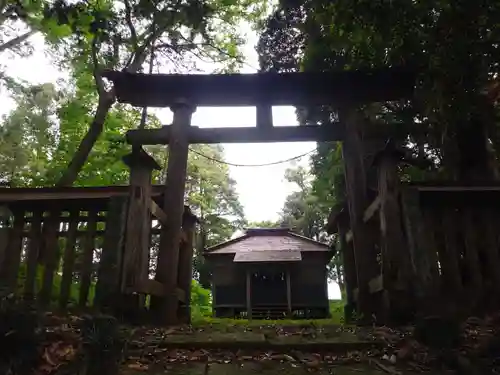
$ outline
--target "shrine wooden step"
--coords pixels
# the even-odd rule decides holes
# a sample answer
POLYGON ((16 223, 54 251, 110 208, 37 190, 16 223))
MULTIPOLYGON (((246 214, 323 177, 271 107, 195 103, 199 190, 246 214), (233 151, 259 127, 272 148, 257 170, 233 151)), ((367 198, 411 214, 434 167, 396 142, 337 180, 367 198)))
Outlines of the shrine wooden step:
POLYGON ((287 308, 281 307, 254 307, 252 310, 252 319, 272 320, 276 320, 283 319, 287 318, 288 313, 287 308))

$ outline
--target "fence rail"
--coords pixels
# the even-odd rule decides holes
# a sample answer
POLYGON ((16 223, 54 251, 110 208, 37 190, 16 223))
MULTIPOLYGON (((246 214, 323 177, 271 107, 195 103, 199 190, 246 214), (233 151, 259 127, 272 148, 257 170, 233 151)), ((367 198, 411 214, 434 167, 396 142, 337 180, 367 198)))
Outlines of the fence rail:
MULTIPOLYGON (((125 242, 127 238, 127 216, 132 197, 129 185, 120 187, 76 188, 0 189, 0 282, 5 292, 34 303, 41 308, 80 309, 115 310, 119 305, 123 294, 145 296, 149 295, 162 296, 168 294, 163 285, 151 279, 152 264, 158 250, 161 227, 166 215, 162 208, 162 187, 153 186, 149 198, 146 232, 150 239, 148 247, 148 259, 143 265, 145 278, 137 278, 136 284, 123 286, 125 242)), ((186 303, 186 292, 178 287, 174 292, 180 302, 186 303)), ((130 228, 140 223, 128 222, 130 228)), ((187 241, 187 237, 183 233, 182 240, 187 241)), ((143 306, 147 298, 142 298, 143 306)), ((140 271, 132 268, 131 272, 140 271)))

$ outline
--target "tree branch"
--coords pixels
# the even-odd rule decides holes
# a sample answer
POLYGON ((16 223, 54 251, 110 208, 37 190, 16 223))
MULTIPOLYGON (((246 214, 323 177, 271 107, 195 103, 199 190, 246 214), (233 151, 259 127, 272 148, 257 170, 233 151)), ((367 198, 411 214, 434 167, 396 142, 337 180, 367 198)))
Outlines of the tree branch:
POLYGON ((20 44, 26 40, 37 32, 36 30, 30 30, 25 33, 18 36, 0 45, 0 53, 5 51, 6 50, 11 49, 20 44))
POLYGON ((130 3, 128 0, 124 0, 125 10, 125 19, 128 26, 130 30, 131 36, 131 40, 133 47, 135 51, 138 47, 138 40, 136 30, 133 24, 131 15, 132 11, 130 3))
POLYGON ((99 97, 105 97, 108 93, 105 87, 105 84, 100 73, 100 69, 99 64, 97 53, 98 49, 97 43, 98 44, 97 36, 94 36, 91 46, 91 54, 93 69, 93 74, 97 88, 98 93, 99 97))

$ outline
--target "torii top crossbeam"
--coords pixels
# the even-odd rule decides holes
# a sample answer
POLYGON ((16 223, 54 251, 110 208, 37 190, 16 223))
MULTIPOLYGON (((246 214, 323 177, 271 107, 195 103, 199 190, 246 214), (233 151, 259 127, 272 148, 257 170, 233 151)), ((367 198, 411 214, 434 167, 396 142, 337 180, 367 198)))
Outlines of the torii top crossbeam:
POLYGON ((403 67, 394 67, 360 71, 318 72, 236 74, 192 74, 188 75, 172 74, 147 74, 107 71, 103 76, 113 81, 118 101, 140 107, 168 107, 175 104, 180 98, 196 106, 255 106, 263 104, 272 106, 285 105, 326 105, 377 102, 396 100, 411 97, 415 82, 415 72, 411 69, 403 67))

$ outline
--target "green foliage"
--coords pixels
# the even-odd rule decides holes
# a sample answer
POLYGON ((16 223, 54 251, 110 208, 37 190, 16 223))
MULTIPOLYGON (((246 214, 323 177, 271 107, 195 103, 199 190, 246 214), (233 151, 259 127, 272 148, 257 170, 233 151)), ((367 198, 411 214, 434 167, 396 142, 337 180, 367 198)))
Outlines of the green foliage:
POLYGON ((344 308, 345 304, 343 300, 329 300, 329 303, 331 319, 340 323, 344 323, 344 308))
POLYGON ((280 223, 269 220, 263 220, 265 221, 249 222, 246 225, 246 227, 251 228, 276 228, 280 226, 280 223))
POLYGON ((205 289, 210 287, 210 271, 206 265, 202 252, 206 248, 229 239, 236 230, 242 228, 245 222, 244 213, 236 191, 236 182, 230 177, 228 166, 217 162, 214 160, 224 160, 223 148, 218 145, 191 145, 188 160, 186 187, 186 193, 187 201, 193 211, 200 219, 202 225, 196 248, 194 261, 195 277, 205 289))
MULTIPOLYGON (((61 289, 62 275, 59 271, 54 274, 52 293, 51 296, 51 301, 54 306, 58 304, 61 289)), ((26 263, 22 263, 19 268, 17 284, 17 294, 22 295, 24 291, 25 281, 26 281, 27 269, 26 263)), ((74 280, 70 287, 69 305, 75 305, 79 302, 80 288, 80 284, 78 280, 74 280)), ((37 293, 41 290, 43 280, 44 266, 38 265, 36 270, 34 291, 37 293)), ((90 305, 92 305, 94 299, 96 282, 92 281, 89 288, 88 299, 90 305)))
MULTIPOLYGON (((320 179, 310 173, 309 169, 303 166, 294 166, 286 170, 285 175, 285 179, 289 182, 295 184, 296 190, 287 196, 280 215, 280 220, 281 224, 291 228, 297 233, 324 243, 328 243, 332 246, 336 246, 336 238, 328 235, 325 230, 329 213, 335 200, 335 190, 333 186, 328 188, 327 193, 320 189, 320 179)), ((338 251, 328 265, 328 275, 329 279, 337 283, 343 289, 343 276, 341 255, 338 251)), ((312 164, 314 171, 315 163, 313 158, 312 164)))
POLYGON ((199 321, 207 318, 212 315, 212 300, 210 290, 205 289, 195 280, 193 280, 191 290, 191 315, 193 321, 199 321))
MULTIPOLYGON (((500 50, 497 45, 500 5, 492 2, 448 1, 388 1, 384 2, 341 0, 337 1, 311 0, 299 3, 287 0, 282 0, 266 21, 257 47, 261 70, 282 72, 295 71, 331 71, 374 68, 383 66, 404 65, 418 68, 414 100, 372 104, 358 108, 372 127, 384 124, 393 126, 397 131, 387 135, 395 139, 399 146, 404 147, 415 157, 429 161, 430 168, 418 170, 414 167, 401 169, 401 178, 406 181, 438 179, 486 180, 496 178, 497 161, 500 154, 498 103, 486 94, 493 81, 498 80, 500 50)), ((301 188, 287 199, 285 210, 290 221, 303 233, 316 234, 307 227, 315 223, 311 206, 322 213, 318 217, 326 218, 331 207, 345 203, 345 187, 341 146, 337 143, 319 143, 311 164, 311 171, 314 176, 307 193, 301 188)), ((298 108, 298 119, 302 126, 338 121, 338 109, 334 106, 298 108)))
POLYGON ((318 240, 324 240, 325 236, 324 229, 325 217, 322 213, 317 197, 313 194, 311 180, 309 172, 304 166, 296 166, 285 170, 285 180, 296 185, 297 190, 286 197, 284 205, 281 214, 281 222, 285 224, 304 236, 318 240))
MULTIPOLYGON (((478 179, 482 180, 495 178, 495 158, 500 148, 498 141, 498 105, 486 94, 493 80, 497 80, 499 51, 496 41, 500 9, 498 3, 458 1, 418 1, 378 2, 343 0, 332 2, 320 0, 310 0, 300 4, 284 0, 268 20, 259 44, 261 66, 263 70, 289 71, 294 70, 341 70, 396 65, 410 65, 419 69, 414 100, 368 105, 362 109, 368 121, 397 124, 402 130, 399 135, 393 134, 402 145, 421 158, 431 159, 435 167, 426 173, 425 178, 478 179)), ((336 118, 336 107, 317 107, 301 111, 301 122, 305 124, 328 121, 336 118)), ((410 179, 415 175, 411 173, 405 177, 410 179)))

